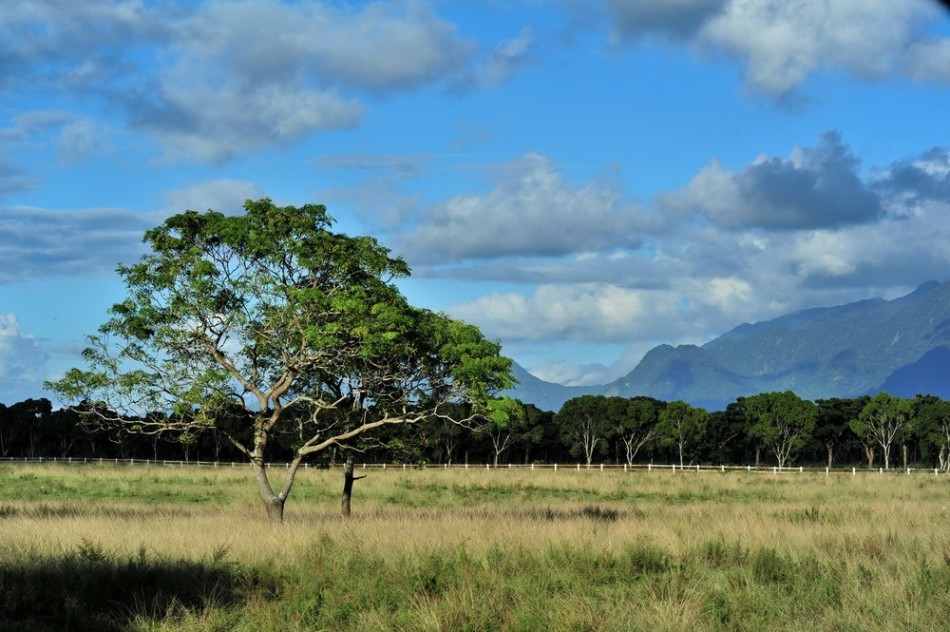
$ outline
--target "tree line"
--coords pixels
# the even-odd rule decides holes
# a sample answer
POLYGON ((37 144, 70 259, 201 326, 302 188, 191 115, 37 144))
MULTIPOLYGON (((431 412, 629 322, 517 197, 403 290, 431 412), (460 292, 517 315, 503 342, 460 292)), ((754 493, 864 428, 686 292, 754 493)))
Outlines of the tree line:
MULTIPOLYGON (((506 424, 474 419, 472 424, 460 424, 453 420, 473 417, 465 409, 414 425, 393 426, 362 441, 315 455, 312 463, 323 466, 353 455, 358 461, 444 464, 477 463, 528 463, 639 464, 792 466, 797 465, 892 467, 921 466, 950 471, 950 402, 925 394, 909 400, 882 393, 869 397, 820 399, 812 403, 787 390, 739 398, 721 411, 710 412, 682 401, 666 402, 654 398, 587 395, 568 400, 556 413, 517 400, 506 424)), ((79 407, 54 410, 49 399, 29 399, 9 406, 0 403, 0 456, 26 458, 85 458, 240 462, 243 456, 221 431, 141 434, 134 424, 89 424, 99 417, 84 415, 79 407)), ((288 461, 295 455, 295 434, 291 431, 275 436, 266 456, 271 461, 288 461)), ((243 428, 242 411, 234 410, 231 419, 218 419, 213 427, 243 428)))

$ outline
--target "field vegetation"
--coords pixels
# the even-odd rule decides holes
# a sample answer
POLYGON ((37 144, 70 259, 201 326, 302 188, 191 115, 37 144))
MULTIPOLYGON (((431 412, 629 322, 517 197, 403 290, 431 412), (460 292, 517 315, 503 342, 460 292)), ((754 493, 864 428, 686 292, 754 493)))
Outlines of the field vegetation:
POLYGON ((302 470, 294 506, 279 526, 262 516, 245 468, 42 465, 0 465, 0 628, 12 630, 699 630, 945 630, 950 624, 950 480, 943 475, 768 473, 469 470, 375 470, 357 484, 352 517, 339 518, 341 471, 302 470))

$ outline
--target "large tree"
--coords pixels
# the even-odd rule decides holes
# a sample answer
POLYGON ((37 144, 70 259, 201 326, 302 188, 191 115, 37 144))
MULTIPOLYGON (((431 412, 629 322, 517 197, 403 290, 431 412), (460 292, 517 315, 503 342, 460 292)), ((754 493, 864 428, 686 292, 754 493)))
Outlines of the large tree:
POLYGON ((815 404, 799 397, 791 391, 764 393, 745 398, 744 403, 747 413, 755 420, 750 430, 751 435, 760 439, 773 453, 776 458, 779 469, 783 469, 789 461, 810 439, 814 431, 818 412, 815 404))
POLYGON ((683 401, 670 402, 660 414, 660 427, 659 434, 662 442, 668 445, 676 445, 680 468, 684 467, 684 453, 687 443, 696 443, 704 432, 708 417, 708 413, 704 408, 694 407, 683 401))
POLYGON ((89 369, 71 369, 63 379, 48 386, 67 402, 79 402, 102 423, 123 424, 137 432, 178 432, 188 436, 209 429, 223 434, 250 462, 267 515, 279 521, 302 460, 331 446, 344 446, 390 424, 409 424, 450 415, 464 402, 470 418, 500 417, 494 394, 512 385, 509 360, 500 355, 500 344, 485 339, 476 327, 409 305, 392 281, 410 274, 407 264, 369 237, 353 237, 331 231, 333 221, 322 205, 278 207, 268 199, 245 202, 245 213, 232 217, 213 211, 180 213, 144 235, 151 252, 134 265, 118 267, 128 291, 126 299, 111 308, 109 317, 84 354, 89 369), (294 453, 289 468, 274 471, 284 478, 279 488, 272 485, 265 462, 271 441, 289 441, 294 453), (150 411, 163 411, 168 415, 145 415, 150 411))
POLYGON ((639 450, 657 437, 660 430, 659 420, 661 412, 665 406, 664 402, 645 396, 637 396, 627 400, 623 400, 622 410, 618 423, 618 431, 625 450, 626 463, 632 467, 639 450))
POLYGON ((849 424, 852 430, 865 444, 869 445, 873 442, 879 444, 883 452, 885 469, 889 469, 890 448, 893 443, 904 439, 910 429, 910 425, 913 417, 913 408, 910 401, 902 398, 892 396, 885 392, 880 392, 871 399, 860 412, 857 418, 853 420, 849 424))
POLYGON ((927 443, 936 444, 938 451, 938 466, 941 471, 950 471, 950 403, 937 397, 928 395, 917 395, 913 403, 918 435, 927 443))
POLYGON ((860 412, 870 399, 867 395, 853 399, 833 398, 816 400, 818 414, 814 436, 825 448, 828 468, 832 467, 836 451, 850 442, 854 443, 854 438, 849 425, 851 421, 857 418, 860 412))
POLYGON ((596 454, 603 452, 615 428, 608 418, 607 397, 595 395, 583 395, 566 401, 555 417, 555 424, 559 427, 562 440, 570 446, 569 450, 572 455, 582 457, 589 468, 596 454))

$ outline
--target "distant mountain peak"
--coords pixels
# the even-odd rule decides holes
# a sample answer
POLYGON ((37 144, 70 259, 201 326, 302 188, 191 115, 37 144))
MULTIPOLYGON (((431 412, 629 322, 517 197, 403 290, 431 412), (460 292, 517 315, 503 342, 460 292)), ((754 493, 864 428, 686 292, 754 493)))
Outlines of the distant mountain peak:
POLYGON ((526 386, 515 388, 512 395, 550 410, 558 410, 565 400, 584 394, 607 394, 628 397, 645 395, 668 401, 679 399, 717 410, 740 396, 770 391, 791 390, 808 399, 857 396, 896 386, 908 391, 917 380, 922 389, 942 397, 950 397, 950 335, 950 283, 927 281, 905 296, 889 301, 878 298, 829 307, 811 308, 756 323, 744 323, 704 345, 660 345, 650 350, 629 374, 609 384, 586 387, 566 387, 530 377, 526 386))

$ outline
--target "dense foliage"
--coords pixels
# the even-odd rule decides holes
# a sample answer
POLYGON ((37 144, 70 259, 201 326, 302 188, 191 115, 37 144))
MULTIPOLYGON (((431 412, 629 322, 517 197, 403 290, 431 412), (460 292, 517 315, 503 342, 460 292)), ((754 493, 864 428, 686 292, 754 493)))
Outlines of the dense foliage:
POLYGON ((485 339, 476 327, 409 304, 392 281, 409 275, 409 267, 370 237, 334 233, 333 221, 322 205, 278 206, 266 199, 246 202, 243 215, 188 211, 171 217, 143 237, 151 252, 134 265, 118 267, 128 292, 83 352, 88 367, 71 369, 62 379, 46 385, 90 422, 139 434, 169 434, 185 441, 208 432, 223 438, 251 463, 267 513, 279 521, 297 469, 305 459, 335 447, 352 447, 392 425, 414 424, 430 417, 448 418, 459 423, 481 419, 505 421, 508 402, 494 394, 511 386, 510 360, 500 355, 500 344, 485 339), (290 466, 277 487, 264 467, 271 442, 279 441, 292 450, 290 466))
MULTIPOLYGON (((950 403, 927 394, 908 400, 881 394, 874 398, 832 399, 809 402, 788 391, 740 398, 721 411, 709 412, 678 401, 670 403, 646 397, 585 396, 572 400, 556 413, 519 403, 508 424, 486 426, 476 432, 437 417, 417 425, 386 428, 375 445, 367 445, 360 459, 369 462, 400 462, 441 464, 476 463, 586 463, 629 463, 671 463, 682 464, 854 466, 887 467, 905 466, 950 468, 950 403), (881 421, 882 407, 899 415, 898 430, 889 441, 881 421), (882 428, 876 436, 869 428, 876 423, 882 428), (881 443, 874 437, 881 437, 887 444, 887 459, 881 443)), ((53 411, 48 399, 23 401, 8 407, 0 404, 0 457, 117 458, 238 461, 242 456, 219 434, 212 432, 196 436, 170 435, 139 436, 115 428, 83 430, 80 415, 70 410, 53 411)), ((288 461, 294 457, 293 438, 286 435, 268 445, 267 460, 288 461)), ((326 464, 340 456, 331 449, 314 460, 326 464)))

